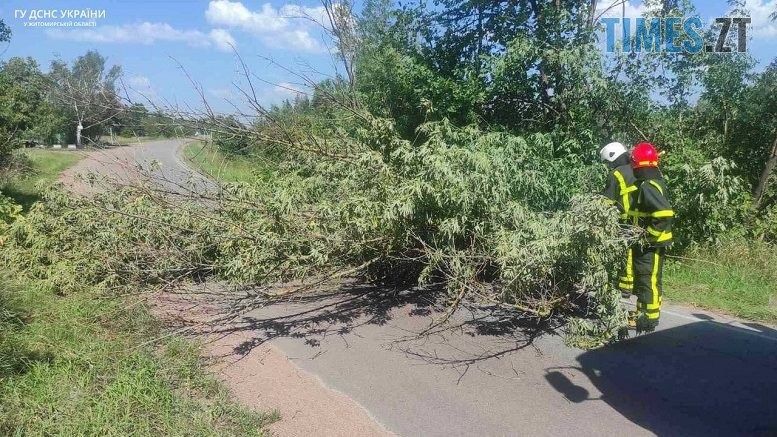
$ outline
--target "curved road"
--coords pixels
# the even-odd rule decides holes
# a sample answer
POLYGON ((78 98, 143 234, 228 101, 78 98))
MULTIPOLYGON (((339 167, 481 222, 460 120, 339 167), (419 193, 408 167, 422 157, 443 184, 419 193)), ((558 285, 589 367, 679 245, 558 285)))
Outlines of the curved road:
MULTIPOLYGON (((589 352, 568 348, 557 334, 532 331, 532 327, 517 328, 498 314, 462 311, 454 318, 459 327, 417 339, 412 335, 428 327, 438 310, 426 300, 429 294, 416 290, 395 291, 353 288, 337 294, 306 298, 253 311, 238 330, 244 340, 232 352, 237 355, 253 355, 263 343, 270 342, 321 383, 352 398, 389 431, 405 436, 598 435, 777 435, 777 331, 770 327, 738 321, 698 310, 667 305, 658 331, 589 352)), ((135 162, 160 161, 161 172, 180 181, 205 179, 187 169, 176 153, 180 143, 166 140, 132 148, 135 162)), ((343 429, 322 430, 322 435, 346 435, 343 429)))
POLYGON ((106 149, 70 152, 85 154, 84 158, 64 173, 60 179, 67 186, 76 191, 87 191, 91 189, 77 177, 81 175, 94 174, 104 177, 110 181, 125 184, 134 184, 142 180, 155 182, 162 189, 177 193, 194 191, 212 190, 218 188, 210 179, 188 168, 181 156, 182 146, 194 140, 190 139, 171 139, 146 142, 106 149))

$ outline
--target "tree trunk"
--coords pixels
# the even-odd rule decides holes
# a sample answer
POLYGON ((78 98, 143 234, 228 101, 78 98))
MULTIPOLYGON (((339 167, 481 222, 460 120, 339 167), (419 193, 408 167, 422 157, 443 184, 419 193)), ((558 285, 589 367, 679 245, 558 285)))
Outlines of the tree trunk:
POLYGON ((777 136, 775 138, 770 155, 765 164, 754 193, 754 209, 759 209, 765 193, 768 187, 768 183, 770 176, 777 164, 777 136))

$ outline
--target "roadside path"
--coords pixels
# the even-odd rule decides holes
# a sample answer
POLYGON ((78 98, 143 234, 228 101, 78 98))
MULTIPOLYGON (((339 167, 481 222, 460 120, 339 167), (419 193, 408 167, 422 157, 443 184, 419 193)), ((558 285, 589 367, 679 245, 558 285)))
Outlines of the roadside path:
MULTIPOLYGON (((253 311, 236 327, 225 327, 219 339, 211 343, 211 351, 227 357, 218 370, 240 401, 265 409, 278 405, 283 418, 274 431, 279 435, 381 435, 388 431, 404 436, 499 435, 777 435, 777 331, 770 327, 735 320, 696 309, 667 305, 657 332, 589 352, 566 347, 560 336, 542 332, 532 335, 490 315, 461 311, 453 318, 457 328, 418 339, 413 335, 427 328, 437 312, 422 292, 347 288, 340 293, 299 299, 253 311)), ((198 177, 177 157, 178 142, 164 140, 131 148, 135 162, 160 161, 162 171, 186 180, 198 177)), ((108 165, 84 162, 86 168, 115 173, 108 165)))

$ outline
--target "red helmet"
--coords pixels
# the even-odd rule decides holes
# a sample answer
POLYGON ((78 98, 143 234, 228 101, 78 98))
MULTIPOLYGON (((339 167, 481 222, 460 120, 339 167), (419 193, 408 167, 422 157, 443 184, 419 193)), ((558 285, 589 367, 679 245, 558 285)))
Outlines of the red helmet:
POLYGON ((659 155, 654 145, 648 142, 641 142, 634 147, 631 154, 632 167, 636 169, 648 167, 658 167, 659 155))

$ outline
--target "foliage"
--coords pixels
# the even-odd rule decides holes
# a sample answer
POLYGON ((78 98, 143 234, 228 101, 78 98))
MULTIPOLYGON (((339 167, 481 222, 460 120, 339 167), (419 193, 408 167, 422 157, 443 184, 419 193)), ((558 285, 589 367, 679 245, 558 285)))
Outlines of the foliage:
POLYGON ((249 152, 250 146, 249 138, 246 134, 247 130, 242 122, 231 116, 218 117, 212 122, 213 126, 211 130, 212 140, 218 149, 228 154, 243 155, 249 152))
POLYGON ((12 32, 9 26, 2 20, 0 20, 0 42, 6 42, 10 41, 12 34, 12 32))
POLYGON ((628 241, 619 228, 615 211, 594 198, 575 195, 576 173, 568 173, 560 160, 537 152, 554 148, 548 136, 539 135, 526 139, 502 133, 484 133, 475 128, 457 129, 447 122, 422 125, 427 141, 416 145, 401 139, 389 120, 365 117, 365 123, 345 140, 352 151, 345 159, 291 160, 280 164, 284 171, 275 178, 254 184, 229 184, 216 205, 193 201, 173 206, 144 189, 127 188, 90 199, 73 198, 56 191, 50 192, 46 202, 35 207, 24 222, 13 228, 11 246, 2 258, 10 265, 29 265, 28 273, 54 292, 75 293, 84 282, 112 286, 134 286, 151 282, 215 275, 230 281, 261 286, 298 278, 331 274, 363 265, 366 277, 379 282, 425 283, 442 281, 453 303, 465 298, 515 309, 517 314, 542 319, 586 311, 588 304, 578 305, 590 297, 594 313, 578 334, 595 334, 592 345, 610 340, 624 321, 607 266, 615 262, 628 241))
POLYGON ((223 152, 204 142, 193 142, 185 147, 183 153, 192 166, 207 175, 220 181, 229 182, 245 182, 261 180, 266 181, 274 178, 274 173, 266 161, 245 156, 236 156, 223 152))
POLYGON ((45 90, 45 77, 40 71, 36 61, 31 58, 20 58, 16 57, 0 64, 0 161, 9 154, 10 150, 23 146, 25 142, 32 142, 43 143, 52 141, 63 121, 46 99, 45 90))
POLYGON ((735 234, 744 235, 745 225, 749 212, 749 196, 744 182, 736 173, 736 166, 724 158, 716 158, 709 162, 693 163, 687 155, 672 156, 666 167, 667 178, 671 188, 672 201, 677 215, 677 224, 675 228, 676 244, 681 248, 695 243, 704 245, 720 243, 722 237, 730 237, 735 234))
POLYGON ((775 205, 766 211, 757 223, 756 232, 757 237, 762 240, 777 244, 777 205, 775 205))
POLYGON ((21 206, 17 204, 10 198, 4 195, 0 191, 0 248, 4 245, 5 240, 9 231, 10 225, 12 223, 21 217, 21 206))

